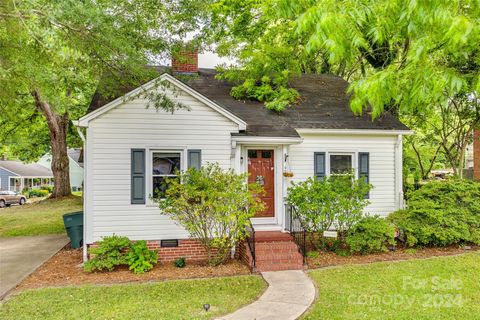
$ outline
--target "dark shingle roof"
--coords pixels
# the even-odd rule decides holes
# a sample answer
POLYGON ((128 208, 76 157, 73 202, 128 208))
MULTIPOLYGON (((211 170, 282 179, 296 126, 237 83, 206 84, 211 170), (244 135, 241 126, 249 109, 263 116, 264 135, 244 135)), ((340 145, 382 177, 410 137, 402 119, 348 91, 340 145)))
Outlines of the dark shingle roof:
POLYGON ((26 164, 20 161, 4 160, 0 160, 0 166, 20 176, 25 177, 53 177, 53 174, 51 170, 39 164, 34 163, 26 164))
MULTIPOLYGON (((299 104, 290 107, 280 113, 266 109, 261 102, 250 100, 237 100, 231 97, 230 92, 233 85, 215 78, 216 71, 212 69, 199 69, 199 76, 188 80, 184 77, 179 78, 195 90, 240 118, 247 123, 247 129, 244 135, 255 136, 299 137, 295 128, 338 129, 363 129, 386 130, 410 130, 390 113, 385 113, 379 118, 372 120, 370 115, 366 113, 360 116, 354 115, 349 106, 349 97, 346 92, 348 84, 345 80, 333 75, 306 75, 293 79, 289 85, 298 90, 301 96, 301 100, 299 104)), ((87 112, 95 110, 116 97, 105 99, 96 93, 87 112)), ((134 88, 124 88, 123 93, 126 93, 134 88)), ((159 68, 159 71, 164 72, 165 68, 159 68)))

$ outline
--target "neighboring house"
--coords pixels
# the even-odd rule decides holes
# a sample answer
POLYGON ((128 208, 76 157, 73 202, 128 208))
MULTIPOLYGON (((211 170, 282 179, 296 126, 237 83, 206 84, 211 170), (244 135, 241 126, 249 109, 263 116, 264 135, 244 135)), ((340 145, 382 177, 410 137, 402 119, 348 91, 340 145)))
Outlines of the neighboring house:
MULTIPOLYGON (((301 102, 279 114, 266 109, 263 104, 255 101, 237 101, 230 96, 231 85, 215 78, 215 70, 198 69, 190 63, 185 70, 178 62, 174 67, 173 74, 163 73, 159 78, 170 83, 170 89, 165 89, 170 97, 188 106, 190 110, 178 110, 173 113, 146 108, 147 101, 138 95, 140 87, 116 99, 106 99, 96 94, 86 115, 76 122, 77 127, 85 129, 85 187, 84 208, 86 244, 90 245, 111 234, 127 236, 134 240, 145 239, 150 247, 159 249, 160 260, 169 260, 182 256, 192 259, 200 259, 204 255, 195 239, 188 239, 188 234, 180 225, 161 213, 157 205, 150 198, 154 190, 162 187, 165 178, 173 176, 175 168, 182 170, 190 166, 197 167, 213 161, 225 169, 233 168, 237 172, 249 172, 251 181, 263 182, 266 192, 263 198, 267 205, 266 210, 251 220, 258 236, 267 231, 269 240, 284 239, 287 223, 284 200, 289 184, 314 176, 319 177, 353 169, 356 175, 366 175, 374 188, 369 195, 371 204, 366 208, 366 213, 384 216, 403 206, 402 177, 402 136, 411 131, 388 112, 373 122, 370 115, 354 116, 349 107, 349 99, 346 93, 347 82, 333 75, 305 75, 290 82, 302 95, 301 102), (293 172, 293 177, 284 177, 283 172, 293 172), (185 76, 185 72, 194 72, 196 76, 185 76), (179 247, 169 248, 172 243, 179 247), (183 75, 176 78, 177 72, 183 75)), ((143 90, 155 89, 155 80, 142 86, 143 90)), ((292 268, 291 263, 274 268, 292 268)))
POLYGON ((0 189, 20 192, 25 188, 37 188, 43 185, 53 185, 53 175, 51 170, 41 165, 35 163, 27 164, 20 161, 0 160, 0 189))
MULTIPOLYGON (((82 149, 68 149, 67 152, 69 160, 69 172, 71 189, 74 191, 81 191, 83 188, 83 176, 84 174, 82 149)), ((48 153, 43 156, 40 159, 37 163, 41 165, 50 169, 51 167, 51 154, 48 153)))

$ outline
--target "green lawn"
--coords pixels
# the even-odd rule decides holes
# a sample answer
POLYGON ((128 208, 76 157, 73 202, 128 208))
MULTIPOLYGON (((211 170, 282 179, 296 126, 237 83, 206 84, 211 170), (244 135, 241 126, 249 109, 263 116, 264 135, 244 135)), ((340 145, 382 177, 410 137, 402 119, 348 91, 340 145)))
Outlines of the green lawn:
POLYGON ((311 271, 310 275, 316 283, 319 291, 319 296, 312 310, 304 316, 304 319, 400 319, 477 319, 480 315, 480 253, 471 253, 466 255, 400 262, 384 262, 358 266, 346 266, 335 268, 311 271))
POLYGON ((0 237, 25 236, 49 234, 56 234, 65 232, 63 222, 62 215, 69 212, 82 210, 82 197, 72 196, 59 200, 47 199, 22 206, 14 205, 8 208, 0 209, 0 237))
POLYGON ((234 311, 244 305, 252 302, 267 288, 265 283, 260 276, 238 276, 240 277, 217 278, 197 280, 182 280, 157 283, 104 286, 89 286, 62 288, 51 288, 27 291, 11 298, 0 307, 0 319, 106 319, 207 319, 234 311), (210 311, 206 313, 202 306, 207 303, 211 305, 210 311))

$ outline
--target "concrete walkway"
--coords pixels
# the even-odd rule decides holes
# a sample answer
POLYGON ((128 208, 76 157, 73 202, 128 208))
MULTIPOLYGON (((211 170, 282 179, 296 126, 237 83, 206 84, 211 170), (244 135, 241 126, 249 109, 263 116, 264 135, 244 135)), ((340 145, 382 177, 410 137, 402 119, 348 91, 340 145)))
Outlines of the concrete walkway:
POLYGON ((297 270, 291 270, 289 271, 263 272, 262 275, 269 285, 264 294, 255 302, 240 309, 233 313, 218 319, 226 320, 228 319, 237 320, 265 320, 269 319, 282 320, 292 320, 297 318, 307 310, 314 300, 316 290, 311 280, 303 271, 297 270))
POLYGON ((20 237, 4 238, 0 238, 0 299, 4 298, 6 294, 24 279, 69 242, 67 235, 48 235, 46 236, 20 237))

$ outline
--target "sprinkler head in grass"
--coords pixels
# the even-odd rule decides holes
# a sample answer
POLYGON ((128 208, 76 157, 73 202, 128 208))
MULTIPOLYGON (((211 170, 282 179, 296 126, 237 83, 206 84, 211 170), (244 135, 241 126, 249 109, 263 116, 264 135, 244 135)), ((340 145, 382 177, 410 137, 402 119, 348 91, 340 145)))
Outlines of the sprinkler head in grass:
POLYGON ((210 304, 204 304, 203 307, 204 308, 206 312, 208 312, 210 308, 210 304))

